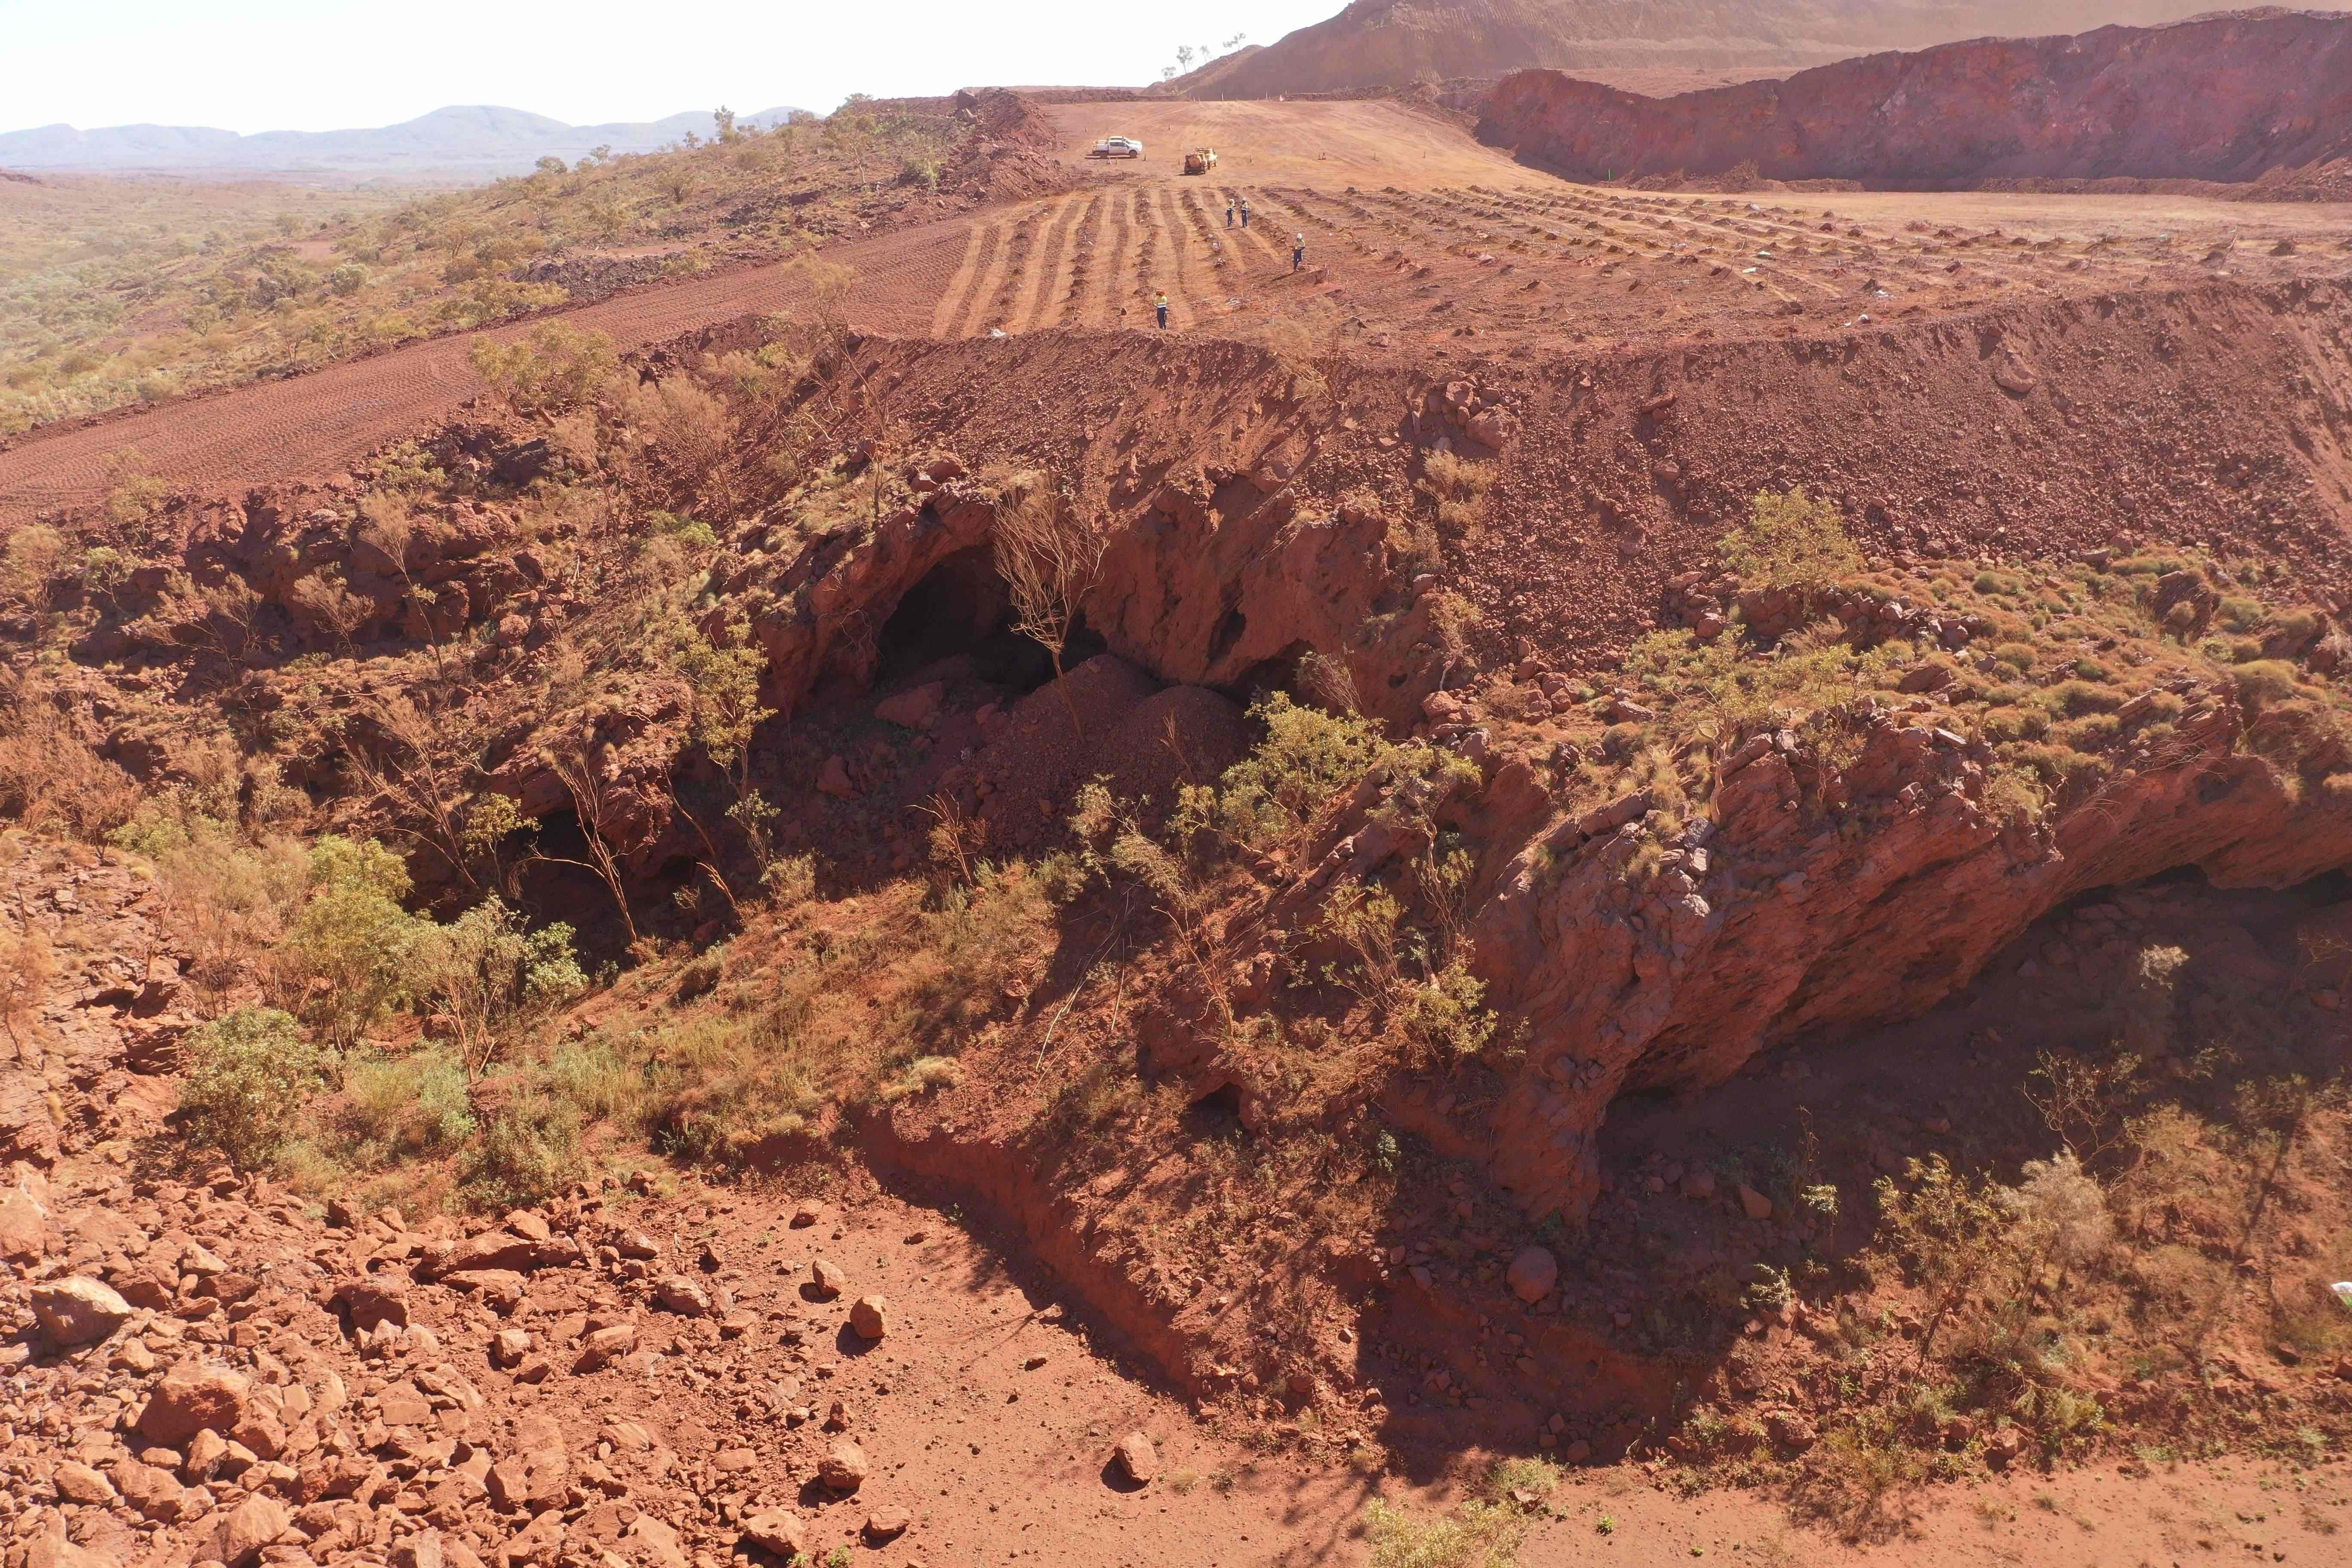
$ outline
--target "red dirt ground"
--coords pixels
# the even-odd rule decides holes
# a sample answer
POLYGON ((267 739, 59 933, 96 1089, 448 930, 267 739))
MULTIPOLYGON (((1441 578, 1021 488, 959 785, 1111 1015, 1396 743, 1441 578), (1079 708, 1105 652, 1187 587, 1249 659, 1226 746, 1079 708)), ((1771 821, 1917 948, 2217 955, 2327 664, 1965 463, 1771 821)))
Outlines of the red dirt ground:
MULTIPOLYGON (((1142 302, 1164 287, 1176 328, 1202 336, 1297 324, 1314 353, 1343 346, 1371 391, 1483 363, 1560 383, 1525 400, 1538 456, 1504 492, 1514 527, 1465 551, 1480 595, 1571 638, 1650 613, 1664 561, 1691 540, 1644 533, 1640 512, 1682 475, 1712 504, 1755 489, 1780 462, 1818 458, 1821 409, 1851 427, 1835 458, 1888 491, 1903 541, 1936 532, 1981 540, 2021 473, 2059 491, 2005 545, 2072 546, 2099 486, 2150 498, 2152 528, 2203 506, 2190 458, 2270 363, 2249 353, 2231 381, 2224 359, 2290 331, 2218 281, 2287 287, 2342 268, 2342 209, 2254 209, 2188 200, 1996 196, 1660 197, 1548 181, 1392 105, 1149 104, 1057 109, 1072 146, 1117 123, 1153 144, 1144 167, 1092 171, 1077 193, 838 247, 861 276, 853 318, 882 333, 982 340, 908 349, 908 398, 985 387, 964 421, 972 440, 1013 445, 1055 390, 1118 391, 1120 356, 1182 376, 1200 366, 1144 339, 1060 337, 1044 329, 1143 327, 1142 302), (2018 301, 2047 301, 2089 319, 2146 304, 2150 341, 2210 335, 2101 370, 2070 365, 2069 387, 2105 386, 2104 402, 2009 434, 1973 330, 2018 301), (1928 494, 1916 431, 1953 427, 1988 443, 1967 494, 1928 494), (1748 378, 1779 405, 1749 411, 1702 380, 1733 353, 1788 364, 1748 378), (1174 175, 1170 160, 1192 139, 1217 143, 1225 162, 1209 182, 1174 175), (1642 405, 1668 369, 1693 387, 1670 420, 1642 405), (2201 376, 2213 408, 2134 409, 2201 376), (1226 194, 1247 195, 1269 228, 1223 229, 1226 194), (1967 361, 1969 392, 1901 394, 1967 361), (2159 427, 2157 446, 2126 448, 2113 410, 2159 427), (1312 270, 1292 277, 1284 230, 1307 234, 1312 270), (1042 334, 993 361, 990 332, 1042 334)), ((848 1394, 877 1466, 874 1501, 903 1501, 918 1526, 873 1562, 1357 1563, 1368 1484, 1349 1468, 1265 1454, 1262 1434, 1212 1429, 1129 1370, 1115 1335, 1047 1321, 1043 1283, 934 1193, 847 1186, 821 1245, 893 1301, 903 1326, 865 1356, 824 1332, 795 1357, 773 1336, 681 1350, 663 1374, 598 1373, 589 1394, 699 1452, 751 1431, 776 1477, 804 1475, 811 1443, 742 1410, 767 1381, 793 1375, 848 1394), (1120 1493, 1103 1474, 1108 1441, 1139 1424, 1161 1442, 1168 1473, 1150 1489, 1120 1493)), ((2339 1561, 2347 1489, 2341 1461, 2300 1473, 2243 1464, 2015 1477, 1930 1493, 1886 1544, 1850 1548, 1790 1526, 1776 1502, 1738 1491, 1682 1499, 1640 1465, 1574 1476, 1524 1553, 1527 1563, 1748 1562, 2139 1564, 2243 1552, 2281 1563, 2339 1561)), ((478 390, 462 338, 23 444, 0 456, 0 522, 95 495, 103 457, 128 444, 173 484, 224 488, 337 468, 445 416, 478 390)), ((679 1252, 712 1243, 718 1277, 782 1311, 815 1245, 789 1227, 786 1194, 755 1187, 683 1191, 633 1215, 679 1252)), ((788 276, 771 268, 688 282, 574 312, 631 348, 793 300, 788 276)), ((2105 358, 2116 342, 2051 310, 2036 354, 2105 358)), ((547 1330, 569 1313, 567 1280, 532 1310, 547 1330)), ((844 1537, 865 1514, 857 1505, 824 1512, 826 1540, 844 1537)), ((1433 1507, 1444 1493, 1392 1480, 1390 1492, 1433 1507)), ((2342 338, 2326 311, 2293 330, 2342 338)))
MULTIPOLYGON (((797 1194, 761 1179, 718 1189, 686 1179, 658 1196, 610 1188, 548 1218, 592 1243, 631 1230, 658 1251, 636 1280, 616 1259, 530 1271, 509 1317, 438 1283, 407 1289, 407 1322, 438 1338, 368 1362, 318 1302, 360 1274, 403 1288, 401 1259, 447 1233, 446 1219, 330 1228, 277 1190, 185 1189, 148 1163, 185 1153, 159 1121, 172 1081, 123 1069, 124 1012, 87 1003, 81 960, 110 975, 152 940, 146 884, 121 865, 92 867, 36 846, 13 883, 23 908, 68 909, 56 934, 77 963, 43 1000, 44 1028, 7 1052, 9 1075, 57 1083, 77 1125, 89 1129, 47 1173, 17 1168, 54 1255, 40 1273, 132 1272, 125 1237, 199 1237, 265 1290, 226 1325, 214 1320, 219 1302, 183 1299, 168 1336, 131 1322, 165 1354, 281 1369, 309 1387, 340 1376, 365 1421, 404 1366, 465 1379, 484 1400, 461 1441, 505 1457, 530 1419, 553 1420, 586 1484, 676 1525, 702 1568, 725 1561, 737 1530, 719 1508, 798 1507, 818 1552, 848 1543, 852 1561, 891 1565, 1350 1564, 1365 1561, 1364 1506, 1375 1495, 1421 1512, 1444 1508, 1484 1456, 1435 1444, 1378 1481, 1345 1463, 1285 1452, 1267 1429, 1201 1421, 1141 1373, 1123 1341, 1022 1255, 1021 1237, 967 1218, 946 1190, 877 1185, 860 1170, 806 1172, 797 1194), (571 1366, 585 1314, 636 1324, 641 1357, 591 1372, 571 1366), (834 1500, 810 1478, 838 1435, 864 1447, 869 1477, 855 1498, 834 1500), (711 1317, 685 1318, 653 1306, 652 1281, 676 1273, 729 1298, 711 1317), (501 1370, 484 1353, 492 1335, 523 1329, 552 1367, 536 1385, 501 1370), (1138 1488, 1112 1468, 1110 1446, 1139 1428, 1158 1447, 1160 1479, 1138 1488), (845 1328, 850 1300, 872 1291, 887 1298, 888 1334, 870 1342, 845 1328), (624 1421, 644 1426, 656 1452, 599 1454, 598 1436, 624 1421), (869 1515, 903 1508, 910 1528, 886 1544, 852 1545, 869 1515), (847 1271, 841 1297, 824 1300, 806 1285, 818 1257, 847 1271), (813 1224, 794 1224, 801 1198, 825 1205, 813 1224), (836 1400, 845 1431, 823 1430, 836 1400)), ((2074 1563, 2106 1568, 2236 1557, 2314 1565, 2339 1560, 2352 1492, 2340 1457, 2305 1470, 2245 1461, 2032 1471, 1895 1495, 1861 1546, 1795 1524, 1770 1498, 1736 1489, 1684 1497, 1649 1463, 1570 1472, 1519 1558, 1527 1567, 1601 1562, 1652 1568, 1707 1557, 1769 1565, 2074 1563)), ((44 1404, 105 1393, 138 1399, 131 1362, 44 1352, 13 1364, 11 1457, 47 1476, 63 1451, 37 1427, 44 1404)), ((142 1568, 183 1568, 205 1531, 142 1524, 130 1510, 75 1505, 59 1520, 75 1540, 142 1568)), ((433 1523, 487 1557, 528 1517, 470 1505, 446 1513, 436 1495, 433 1523)), ((1874 1069, 1860 1047, 1811 1056, 1825 1074, 1874 1069)), ((73 1451, 108 1464, 112 1433, 82 1431, 73 1451)), ((585 1541, 602 1526, 587 1507, 560 1510, 585 1541)), ((217 1479, 204 1506, 232 1507, 242 1494, 217 1479)), ((404 1504, 373 1528, 420 1529, 404 1504)), ((331 1504, 345 1537, 370 1517, 331 1504)), ((319 1550, 328 1563, 353 1561, 345 1538, 319 1550)))
MULTIPOLYGON (((1712 197, 1631 194, 1573 185, 1525 170, 1444 121, 1391 103, 1153 103, 1054 105, 1066 162, 1113 127, 1145 138, 1152 155, 1139 165, 1090 166, 1078 191, 836 247, 827 254, 860 272, 850 314, 860 328, 892 335, 981 336, 1061 326, 1148 329, 1153 296, 1167 292, 1175 331, 1274 337, 1282 353, 1412 363, 1442 380, 1449 364, 1601 348, 1864 330, 1886 320, 1954 314, 2026 298, 2082 297, 2223 278, 2259 281, 2342 271, 2352 208, 2145 198, 1959 195, 1712 197), (1181 148, 1214 144, 1223 161, 1206 180, 1175 174, 1181 148), (1227 201, 1251 200, 1254 226, 1224 227, 1227 201), (1294 274, 1289 247, 1302 234, 1308 266, 1294 274)), ((129 447, 174 488, 215 490, 342 468, 373 448, 430 425, 480 391, 462 335, 272 384, 23 441, 0 455, 0 522, 101 499, 107 458, 129 447)), ((631 350, 739 315, 788 309, 798 300, 793 275, 772 266, 686 281, 569 312, 631 350)))

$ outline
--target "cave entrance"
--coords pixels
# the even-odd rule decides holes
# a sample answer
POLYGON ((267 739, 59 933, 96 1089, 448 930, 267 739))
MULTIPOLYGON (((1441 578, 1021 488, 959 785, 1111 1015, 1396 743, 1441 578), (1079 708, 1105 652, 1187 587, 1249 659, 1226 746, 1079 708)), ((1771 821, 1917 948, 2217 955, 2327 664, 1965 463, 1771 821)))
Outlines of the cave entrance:
POLYGON ((1210 1139, 1233 1136, 1242 1131, 1242 1093, 1238 1084, 1228 1081, 1193 1100, 1184 1113, 1184 1123, 1194 1137, 1210 1139))
POLYGON ((1320 656, 1310 642, 1297 639, 1276 654, 1248 666, 1234 681, 1217 689, 1246 710, 1279 691, 1290 697, 1296 703, 1339 717, 1360 710, 1361 702, 1347 666, 1339 659, 1320 656))
MULTIPOLYGON (((1052 659, 1045 646, 1012 629, 1013 596, 995 565, 992 549, 983 544, 961 550, 941 560, 903 595, 880 628, 876 643, 875 684, 887 684, 957 655, 970 656, 974 676, 1024 694, 1046 683, 1053 676, 1052 659)), ((1105 649, 1104 640, 1087 627, 1081 616, 1073 626, 1063 663, 1066 669, 1105 649)))
POLYGON ((501 852, 511 868, 516 900, 533 927, 559 920, 572 924, 581 956, 591 963, 616 961, 625 954, 628 938, 604 883, 588 863, 592 860, 586 835, 572 808, 551 811, 535 824, 516 829, 501 842, 501 852))
POLYGON ((1011 614, 1010 592, 995 567, 992 551, 985 545, 958 551, 939 563, 904 594, 883 625, 877 638, 876 680, 889 681, 955 654, 970 652, 1005 628, 1011 614))

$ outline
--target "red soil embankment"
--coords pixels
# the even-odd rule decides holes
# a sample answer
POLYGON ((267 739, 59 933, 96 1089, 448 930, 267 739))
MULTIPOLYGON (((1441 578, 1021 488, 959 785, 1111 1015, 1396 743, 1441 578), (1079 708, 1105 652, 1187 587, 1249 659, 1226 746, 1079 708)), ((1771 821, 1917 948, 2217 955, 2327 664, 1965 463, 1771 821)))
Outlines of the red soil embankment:
POLYGON ((1765 179, 1843 178, 1895 187, 1954 187, 1989 179, 2143 177, 2241 182, 2352 155, 2352 15, 2270 10, 2221 15, 2153 28, 2109 27, 2074 37, 1977 40, 1839 62, 1790 77, 1654 100, 1549 71, 1521 71, 1500 83, 1488 101, 1479 138, 1570 177, 1630 179, 1665 174, 1715 174, 1749 164, 1765 179))

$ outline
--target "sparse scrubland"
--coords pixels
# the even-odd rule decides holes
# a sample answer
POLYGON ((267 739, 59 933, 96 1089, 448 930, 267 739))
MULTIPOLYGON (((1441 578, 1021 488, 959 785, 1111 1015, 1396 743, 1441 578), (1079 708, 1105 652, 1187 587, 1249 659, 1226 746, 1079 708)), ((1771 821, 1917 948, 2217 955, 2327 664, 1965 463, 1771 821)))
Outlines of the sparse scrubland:
MULTIPOLYGON (((2278 597, 2260 564, 2148 548, 2058 563, 1866 561, 1833 504, 1767 492, 1616 667, 1562 671, 1489 655, 1475 605, 1433 601, 1427 636, 1484 668, 1402 721, 1363 710, 1360 650, 1308 651, 1259 683, 1226 762, 1196 765, 1179 746, 1153 787, 1075 763, 1014 808, 932 738, 1017 732, 1079 759, 1113 742, 1084 612, 1117 562, 1104 507, 1048 470, 964 468, 906 434, 839 320, 824 313, 748 328, 649 381, 620 371, 609 344, 555 321, 476 357, 500 404, 483 425, 391 450, 262 564, 176 543, 164 499, 130 483, 84 529, 20 529, 5 553, 10 638, 0 804, 16 824, 138 867, 184 955, 181 1115, 187 1137, 307 1193, 462 1212, 535 1202, 656 1154, 714 1174, 835 1168, 863 1145, 1005 1162, 1093 1216, 1102 1296, 1182 1347, 1177 1371, 1213 1409, 1380 1468, 1384 1440, 1297 1392, 1344 1387, 1366 1412, 1454 1407, 1488 1370, 1591 1356, 1624 1391, 1550 1411, 1517 1441, 1547 1458, 1647 1458, 1686 1483, 1771 1481, 1864 1531, 1907 1482, 2105 1454, 2141 1462, 2245 1447, 2306 1463, 2347 1436, 2321 1373, 2352 1351, 2352 1323, 2323 1289, 2342 1265, 2346 1107, 2332 1022, 2343 944, 2303 926, 2289 1000, 2267 1006, 2169 942, 2123 943, 2057 1027, 1975 1037, 1982 1109, 1923 1150, 1850 1154, 1823 1101, 1702 1162, 1611 1155, 1597 1197, 1526 1207, 1492 1185, 1461 1130, 1498 1124, 1542 1046, 1543 999, 1495 964, 1497 889, 1600 874, 1597 906, 1740 896, 1707 867, 1735 860, 1759 758, 1786 773, 1785 817, 1816 847, 1893 845, 1920 786, 1874 774, 1894 744, 1952 750, 1942 790, 2023 863, 2182 767, 2228 770, 2315 822, 2352 794, 2352 710, 2330 621, 2278 597), (883 541, 930 553, 977 601, 925 601, 971 637, 934 647, 854 593, 883 541), (1368 1296, 1421 1291, 1465 1338, 1445 1351, 1368 1296), (1562 1281, 1514 1299, 1503 1279, 1540 1246, 1562 1281), (922 680, 920 710, 865 707, 875 677, 922 680)), ((1550 1488, 1542 1465, 1443 1519, 1381 1507, 1369 1524, 1381 1563, 1507 1563, 1550 1488)), ((1439 452, 1380 525, 1398 572, 1422 572, 1488 525, 1489 469, 1439 452)), ((38 990, 45 959, 31 931, 10 933, 11 997, 38 990)))
POLYGON ((324 306, 342 303, 326 279, 341 258, 331 255, 333 237, 410 205, 414 195, 374 188, 327 190, 260 181, 222 185, 170 180, 60 179, 40 184, 10 183, 0 193, 0 436, 13 435, 34 425, 236 380, 317 353, 324 306), (236 310, 194 313, 211 295, 227 296, 233 278, 246 282, 236 310), (304 279, 310 298, 281 284, 304 279))
POLYGON ((413 194, 374 186, 329 190, 257 183, 226 185, 87 179, 0 187, 0 437, 59 419, 302 370, 425 336, 468 329, 719 266, 791 256, 846 231, 929 211, 967 169, 975 123, 946 102, 867 102, 765 130, 715 118, 711 136, 663 153, 593 157, 468 189, 413 194))
MULTIPOLYGON (((1658 241, 1655 281, 1734 289, 1777 335, 1656 359, 1417 372, 1352 359, 1360 296, 1300 278, 1298 310, 1223 339, 1100 331, 906 342, 851 330, 852 274, 812 253, 791 263, 804 310, 714 324, 637 354, 560 314, 467 345, 485 395, 330 479, 188 495, 125 451, 95 505, 49 510, 0 549, 0 1026, 45 1092, 0 1094, 0 1137, 120 1169, 139 1203, 250 1202, 315 1226, 355 1345, 442 1377, 366 1285, 415 1274, 420 1324, 454 1250, 524 1258, 450 1285, 518 1408, 632 1358, 781 1450, 857 1423, 756 1359, 830 1354, 793 1301, 751 1309, 782 1255, 761 1215, 838 1242, 816 1199, 897 1187, 988 1213, 1234 1452, 1328 1465, 1375 1565, 1504 1568, 1545 1530, 1618 1531, 1569 1478, 1595 1464, 1669 1490, 1762 1488, 1860 1539, 1886 1534, 1924 1483, 2251 1454, 2315 1475, 2352 1437, 2352 1319, 2327 1287, 2352 1273, 2342 1014, 2352 982, 2352 668, 2317 482, 2218 405, 2183 413, 2182 310, 2107 326, 2059 298, 1975 338, 1937 321, 1872 338, 1869 361, 1797 340, 1756 283, 1658 241), (2031 484, 1959 461, 1981 427, 2053 458, 2031 484), (592 1282, 500 1323, 539 1247, 592 1282), (99 952, 81 920, 104 893, 147 949, 99 952), (2072 461, 2084 423, 2113 415, 2116 468, 2072 461), (2224 430, 2229 450, 2190 462, 2176 418, 2224 430), (1843 469, 1791 451, 1834 426, 1843 469), (1451 1466, 1450 1507, 1402 1493, 1451 1466), (1813 425, 1765 408, 1852 396, 1813 425), (76 1058, 102 1016, 121 1061, 76 1058)), ((634 278, 921 216, 978 180, 974 124, 937 108, 855 104, 827 122, 503 182, 189 268, 155 310, 212 310, 222 377, 309 321, 320 353, 526 310, 634 278)), ((1012 253, 1088 258, 1094 197, 965 238, 961 310, 1046 298, 1012 253)), ((764 1483, 660 1460, 715 1551, 755 1529, 764 1483)), ((1528 204, 1472 193, 1450 256, 1493 289, 1533 285, 1486 248, 1528 204)), ((932 1373, 895 1323, 844 1338, 833 1391, 932 1373)), ((973 1273, 944 1287, 995 1354, 1042 1317, 973 1273)), ((931 1289, 930 1220, 839 1250, 931 1289)), ((2298 282, 2243 306, 2254 337, 2340 307, 2298 282)), ((643 1543, 588 1493, 539 1517, 643 1543)), ((484 1528, 484 1506, 456 1481, 418 1506, 484 1528)), ((617 1500, 628 1432, 578 1482, 617 1500)), ((1402 289, 1431 268, 1363 242, 1402 289)), ((392 1472, 349 1478, 374 1501, 409 1498, 392 1472)), ((1611 261, 1583 281, 1650 308, 1611 261)), ((161 1299, 212 1317, 176 1273, 161 1299)))

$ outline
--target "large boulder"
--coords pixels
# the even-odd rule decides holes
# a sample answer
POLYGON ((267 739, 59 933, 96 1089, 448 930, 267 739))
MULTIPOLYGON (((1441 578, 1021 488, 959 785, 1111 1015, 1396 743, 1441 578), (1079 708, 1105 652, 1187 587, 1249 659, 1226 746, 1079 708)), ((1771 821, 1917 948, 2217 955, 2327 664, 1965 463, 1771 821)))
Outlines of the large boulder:
POLYGON ((854 1441, 845 1440, 835 1444, 819 1466, 819 1480, 831 1491, 841 1494, 855 1492, 863 1483, 868 1472, 867 1459, 861 1447, 854 1441))
POLYGON ((170 1470, 127 1457, 117 1460, 110 1467, 109 1475, 122 1499, 147 1519, 167 1522, 179 1519, 187 1501, 182 1485, 170 1470))
POLYGON ((574 1366, 575 1372, 585 1373, 596 1371, 634 1352, 637 1344, 637 1331, 634 1323, 612 1324, 592 1331, 585 1337, 574 1366))
POLYGON ((58 1500, 88 1506, 106 1507, 115 1502, 120 1495, 111 1480, 105 1475, 78 1461, 67 1460, 58 1465, 51 1478, 58 1500))
POLYGON ((1159 1472, 1159 1458, 1155 1446, 1143 1431, 1136 1430, 1120 1438, 1114 1449, 1114 1458, 1120 1471, 1130 1480, 1139 1485, 1148 1484, 1156 1479, 1159 1472))
POLYGON ((387 1321, 404 1328, 409 1324, 408 1279, 391 1276, 370 1276, 343 1282, 336 1290, 334 1300, 346 1315, 353 1333, 364 1333, 387 1321))
POLYGON ((202 1555, 224 1564, 224 1568, 243 1568, 257 1560, 262 1551, 285 1531, 291 1520, 284 1506, 269 1495, 256 1493, 219 1516, 207 1536, 202 1555))
POLYGON ((251 1395, 250 1381, 244 1375, 222 1365, 184 1362, 168 1372, 155 1387, 138 1421, 138 1431, 156 1444, 177 1447, 205 1429, 218 1433, 232 1431, 244 1423, 251 1395))
POLYGON ((33 1287, 30 1300, 43 1335, 63 1348, 95 1343, 107 1338, 130 1321, 134 1310, 114 1289, 96 1279, 76 1277, 33 1287))
POLYGON ((807 1547, 807 1522, 793 1509, 778 1506, 754 1514, 742 1521, 744 1538, 786 1563, 806 1554, 807 1547))
POLYGON ((628 1528, 627 1540, 654 1568, 688 1568, 689 1561, 677 1530, 667 1521, 650 1513, 641 1513, 628 1528))
POLYGON ((111 1552, 74 1544, 64 1532, 62 1516, 52 1513, 55 1530, 37 1532, 26 1547, 25 1568, 121 1568, 120 1560, 111 1552))
POLYGON ((0 1194, 0 1261, 26 1262, 39 1258, 48 1250, 52 1239, 47 1217, 38 1202, 20 1188, 0 1194))
POLYGON ((696 1281, 688 1276, 673 1275, 663 1279, 656 1288, 656 1301, 664 1310, 688 1317, 703 1317, 710 1314, 712 1303, 709 1293, 696 1281))
POLYGON ((1557 1282, 1559 1272, 1558 1261, 1549 1249, 1539 1247, 1528 1247, 1517 1255, 1508 1269, 1507 1281, 1514 1294, 1523 1302, 1533 1304, 1550 1292, 1557 1282))
POLYGON ((504 1510, 527 1510, 535 1513, 555 1508, 564 1500, 570 1478, 570 1458, 559 1426, 544 1416, 525 1416, 520 1423, 510 1454, 489 1470, 486 1483, 493 1504, 504 1510))
POLYGON ((499 1270, 521 1274, 545 1268, 575 1266, 582 1260, 580 1246, 570 1236, 555 1235, 543 1239, 519 1235, 510 1230, 488 1231, 457 1243, 445 1256, 428 1259, 428 1271, 435 1279, 459 1272, 499 1270))
POLYGON ((473 1294, 480 1302, 502 1316, 509 1315, 522 1304, 526 1292, 524 1277, 517 1272, 502 1269, 471 1269, 442 1274, 439 1282, 450 1289, 473 1294))

